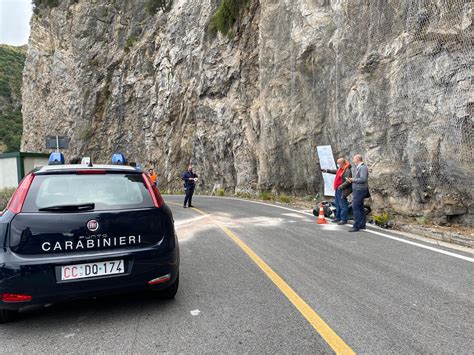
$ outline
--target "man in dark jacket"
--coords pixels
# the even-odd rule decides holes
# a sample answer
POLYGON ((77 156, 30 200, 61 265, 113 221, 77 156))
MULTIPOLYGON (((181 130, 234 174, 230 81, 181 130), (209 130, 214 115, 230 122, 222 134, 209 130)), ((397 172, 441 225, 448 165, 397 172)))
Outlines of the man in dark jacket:
POLYGON ((364 199, 369 196, 368 183, 368 167, 364 163, 361 155, 358 154, 353 157, 353 162, 355 166, 354 176, 353 178, 349 178, 346 180, 352 183, 353 194, 352 203, 354 219, 354 223, 353 227, 349 232, 356 232, 362 229, 366 229, 366 215, 364 209, 364 199))
POLYGON ((341 157, 337 159, 338 170, 331 169, 323 170, 325 172, 329 173, 336 174, 334 184, 335 196, 336 214, 335 218, 332 222, 338 222, 339 225, 343 225, 347 223, 348 217, 348 202, 347 197, 351 194, 352 190, 351 183, 346 179, 352 177, 351 167, 350 163, 341 157))
POLYGON ((191 164, 190 166, 189 164, 188 171, 183 174, 182 179, 184 181, 184 185, 186 193, 183 208, 190 207, 194 207, 192 204, 192 197, 194 192, 195 186, 195 184, 198 179, 198 175, 193 172, 193 168, 191 164))

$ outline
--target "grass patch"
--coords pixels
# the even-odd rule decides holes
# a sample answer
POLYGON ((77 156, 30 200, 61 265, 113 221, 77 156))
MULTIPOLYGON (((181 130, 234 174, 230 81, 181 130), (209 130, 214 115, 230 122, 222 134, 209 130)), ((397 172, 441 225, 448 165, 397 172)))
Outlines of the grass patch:
POLYGON ((238 198, 247 199, 253 199, 254 197, 254 195, 248 192, 247 192, 237 191, 239 192, 235 192, 234 196, 238 198))
POLYGON ((244 6, 247 2, 247 0, 222 0, 214 15, 211 20, 210 25, 210 31, 215 31, 216 30, 220 32, 224 35, 233 36, 231 29, 239 17, 240 13, 244 6))
POLYGON ((225 190, 222 188, 220 188, 216 190, 216 196, 220 196, 221 197, 225 196, 225 190))
POLYGON ((288 204, 292 202, 292 201, 291 197, 290 197, 286 195, 279 195, 277 198, 278 201, 282 203, 288 204))
POLYGON ((264 201, 273 201, 275 200, 275 196, 271 193, 267 191, 264 191, 260 193, 259 198, 264 201))

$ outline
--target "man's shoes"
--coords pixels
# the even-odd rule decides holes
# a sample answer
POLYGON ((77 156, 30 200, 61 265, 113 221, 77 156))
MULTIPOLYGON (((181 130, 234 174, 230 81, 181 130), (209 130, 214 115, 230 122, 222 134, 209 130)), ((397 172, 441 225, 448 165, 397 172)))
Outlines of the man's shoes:
POLYGON ((185 206, 183 206, 183 208, 188 208, 185 206))
POLYGON ((347 224, 347 221, 340 221, 339 220, 338 225, 343 225, 347 224))
POLYGON ((350 232, 357 232, 361 229, 355 228, 353 228, 348 231, 350 232))
POLYGON ((331 222, 336 223, 340 222, 340 220, 336 219, 332 219, 331 222))
POLYGON ((363 227, 358 228, 361 229, 365 230, 367 228, 365 226, 363 227))
POLYGON ((194 208, 194 206, 192 205, 187 206, 190 208, 194 208))

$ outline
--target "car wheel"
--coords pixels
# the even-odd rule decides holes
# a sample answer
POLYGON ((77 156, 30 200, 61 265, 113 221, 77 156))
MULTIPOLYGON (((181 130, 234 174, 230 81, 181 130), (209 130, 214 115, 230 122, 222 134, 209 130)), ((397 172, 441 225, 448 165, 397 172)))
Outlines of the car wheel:
POLYGON ((174 283, 172 285, 165 289, 160 291, 156 291, 157 293, 157 297, 161 299, 173 299, 175 296, 178 290, 179 282, 179 273, 174 283))
POLYGON ((17 318, 18 312, 17 310, 1 310, 0 308, 0 324, 5 323, 7 323, 13 321, 17 318))

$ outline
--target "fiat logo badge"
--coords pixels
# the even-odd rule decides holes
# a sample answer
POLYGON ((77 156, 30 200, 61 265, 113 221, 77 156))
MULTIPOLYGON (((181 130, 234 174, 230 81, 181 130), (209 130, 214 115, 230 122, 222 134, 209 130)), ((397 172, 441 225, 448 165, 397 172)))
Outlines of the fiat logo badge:
POLYGON ((90 231, 94 232, 98 230, 99 228, 99 223, 95 220, 91 220, 87 222, 87 227, 89 230, 90 231))

